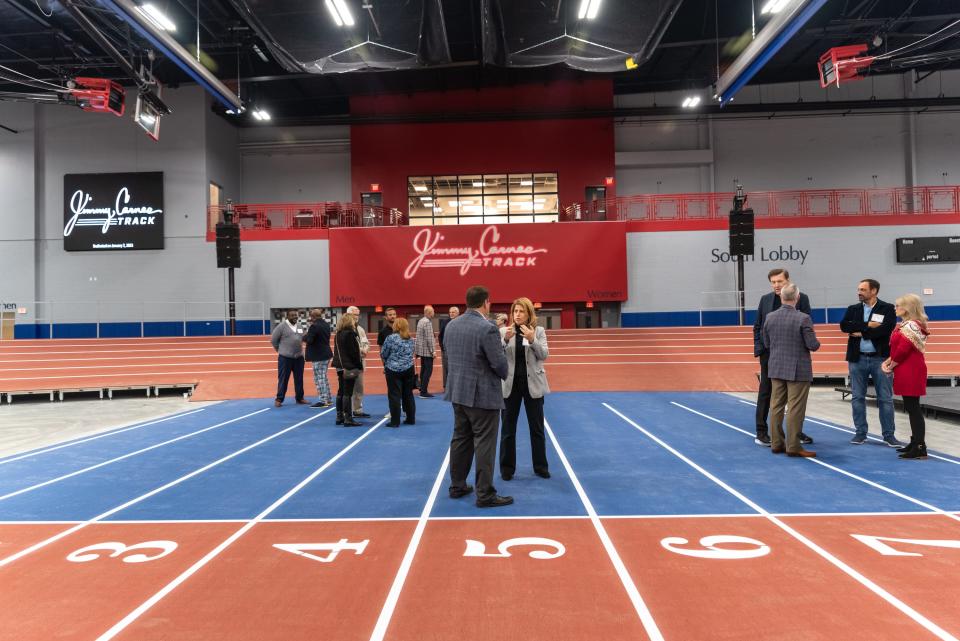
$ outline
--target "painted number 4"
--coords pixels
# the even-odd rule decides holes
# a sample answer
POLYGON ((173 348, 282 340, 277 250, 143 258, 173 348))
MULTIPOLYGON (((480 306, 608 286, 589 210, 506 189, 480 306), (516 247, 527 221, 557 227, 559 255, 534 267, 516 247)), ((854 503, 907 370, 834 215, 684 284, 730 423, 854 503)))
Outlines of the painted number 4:
POLYGON ((170 554, 179 546, 176 542, 165 540, 155 540, 135 544, 129 546, 120 542, 105 542, 92 545, 74 551, 66 557, 69 562, 82 563, 93 561, 100 558, 103 553, 109 552, 108 557, 112 558, 119 557, 126 563, 142 563, 157 560, 170 554), (151 555, 140 553, 128 554, 137 550, 159 550, 159 553, 151 555))
POLYGON ((547 560, 555 559, 565 554, 565 548, 559 541, 538 537, 521 537, 506 540, 500 543, 496 553, 487 553, 485 543, 475 540, 466 540, 466 549, 463 556, 468 557, 503 558, 512 557, 509 548, 523 546, 533 546, 549 548, 549 550, 532 550, 528 554, 532 559, 547 560))

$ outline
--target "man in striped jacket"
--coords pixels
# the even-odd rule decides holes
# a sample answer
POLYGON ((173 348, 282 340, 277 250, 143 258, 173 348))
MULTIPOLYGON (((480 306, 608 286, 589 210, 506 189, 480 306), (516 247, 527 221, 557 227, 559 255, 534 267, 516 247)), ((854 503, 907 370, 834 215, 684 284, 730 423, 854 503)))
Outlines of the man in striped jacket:
POLYGON ((415 347, 415 355, 420 358, 420 378, 419 383, 420 397, 425 398, 434 397, 427 390, 432 373, 435 350, 435 343, 432 320, 435 314, 433 306, 427 305, 424 309, 424 314, 417 324, 415 347))

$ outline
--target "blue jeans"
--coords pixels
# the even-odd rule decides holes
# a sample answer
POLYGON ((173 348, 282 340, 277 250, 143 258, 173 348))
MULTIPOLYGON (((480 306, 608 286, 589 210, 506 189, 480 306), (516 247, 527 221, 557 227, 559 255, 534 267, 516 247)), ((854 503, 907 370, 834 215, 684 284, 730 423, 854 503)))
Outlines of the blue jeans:
POLYGON ((848 363, 848 368, 852 393, 852 414, 857 437, 866 437, 868 430, 865 399, 868 383, 868 379, 872 377, 876 392, 880 418, 882 438, 894 438, 895 430, 892 385, 892 376, 882 373, 881 366, 885 359, 879 356, 869 356, 861 355, 857 363, 848 363))

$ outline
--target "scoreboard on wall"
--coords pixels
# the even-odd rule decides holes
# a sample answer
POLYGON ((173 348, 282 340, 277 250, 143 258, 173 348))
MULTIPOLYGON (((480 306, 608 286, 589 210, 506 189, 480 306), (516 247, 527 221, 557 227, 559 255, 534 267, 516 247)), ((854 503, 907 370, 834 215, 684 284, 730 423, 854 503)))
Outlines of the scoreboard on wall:
POLYGON ((960 262, 960 236, 952 237, 932 237, 898 238, 896 241, 897 263, 929 263, 960 262))
POLYGON ((69 251, 103 251, 157 249, 164 249, 163 172, 138 172, 133 173, 85 174, 68 174, 64 176, 64 250, 69 251))

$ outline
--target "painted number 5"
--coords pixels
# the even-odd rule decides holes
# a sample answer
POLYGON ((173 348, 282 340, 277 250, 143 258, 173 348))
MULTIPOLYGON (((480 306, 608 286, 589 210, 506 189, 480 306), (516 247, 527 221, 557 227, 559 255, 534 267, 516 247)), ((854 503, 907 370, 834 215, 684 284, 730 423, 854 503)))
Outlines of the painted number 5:
POLYGON ((109 552, 109 558, 120 557, 124 563, 142 563, 159 559, 172 553, 178 546, 174 541, 154 540, 128 546, 120 542, 105 542, 92 545, 76 550, 66 557, 68 561, 79 563, 89 562, 100 558, 102 553, 109 552), (141 553, 127 554, 134 551, 145 549, 160 550, 158 554, 149 555, 141 553))
POLYGON ((770 553, 770 547, 760 541, 751 538, 733 535, 713 535, 701 538, 699 543, 704 549, 689 549, 677 546, 686 545, 690 542, 683 537, 668 537, 661 540, 661 545, 669 551, 686 556, 709 559, 745 559, 761 557, 770 553), (719 547, 726 544, 751 545, 751 548, 740 548, 732 549, 719 547))
POLYGON ((473 540, 466 540, 466 549, 463 556, 470 557, 506 558, 511 556, 509 548, 520 546, 536 546, 550 548, 552 551, 540 550, 533 550, 529 552, 529 556, 534 559, 543 560, 555 559, 565 554, 565 548, 559 541, 538 537, 521 537, 506 540, 499 544, 497 553, 486 553, 486 548, 484 542, 473 540))

